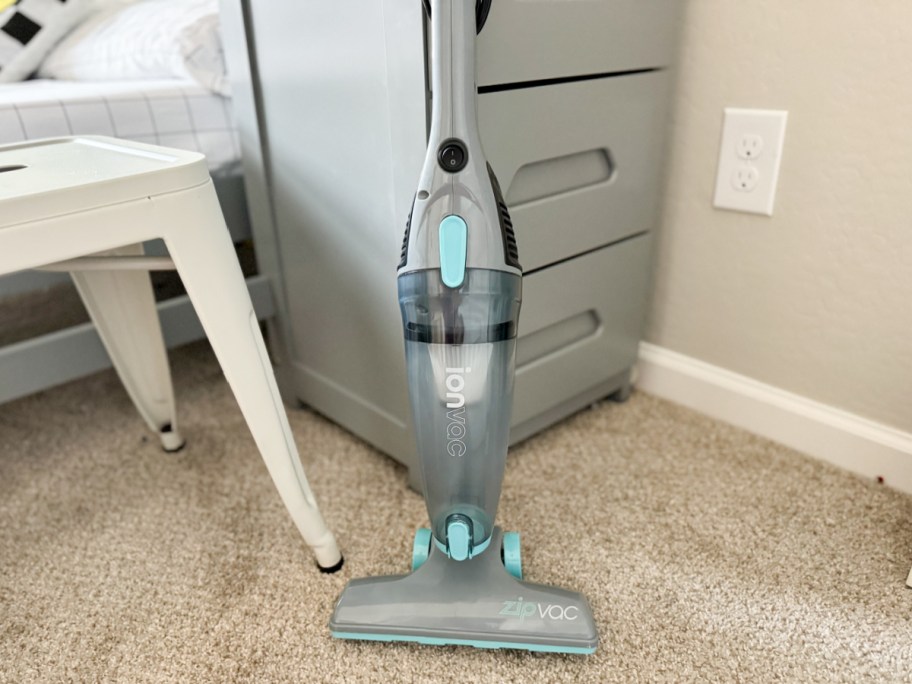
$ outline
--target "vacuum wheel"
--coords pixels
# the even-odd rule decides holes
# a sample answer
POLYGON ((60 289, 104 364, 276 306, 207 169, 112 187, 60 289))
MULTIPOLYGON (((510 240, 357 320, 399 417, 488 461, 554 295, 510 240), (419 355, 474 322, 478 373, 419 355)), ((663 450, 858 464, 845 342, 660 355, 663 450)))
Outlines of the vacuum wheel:
POLYGON ((520 544, 520 535, 516 532, 504 532, 502 540, 502 544, 501 555, 505 569, 514 577, 521 580, 523 578, 522 571, 520 544))
POLYGON ((413 572, 422 566, 429 556, 430 550, 430 546, 432 542, 432 534, 430 529, 426 528, 419 528, 416 533, 413 545, 412 558, 412 570, 413 572))

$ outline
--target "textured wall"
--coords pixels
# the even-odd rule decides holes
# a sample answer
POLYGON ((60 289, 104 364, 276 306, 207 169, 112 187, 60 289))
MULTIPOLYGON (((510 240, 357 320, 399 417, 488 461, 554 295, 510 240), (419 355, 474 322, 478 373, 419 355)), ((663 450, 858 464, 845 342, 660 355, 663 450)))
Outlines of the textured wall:
POLYGON ((743 0, 691 0, 685 18, 663 220, 658 244, 656 289, 646 340, 758 380, 907 431, 912 431, 912 35, 912 3, 907 0, 743 0), (724 106, 786 109, 789 117, 775 212, 772 218, 716 210, 711 206, 724 106))

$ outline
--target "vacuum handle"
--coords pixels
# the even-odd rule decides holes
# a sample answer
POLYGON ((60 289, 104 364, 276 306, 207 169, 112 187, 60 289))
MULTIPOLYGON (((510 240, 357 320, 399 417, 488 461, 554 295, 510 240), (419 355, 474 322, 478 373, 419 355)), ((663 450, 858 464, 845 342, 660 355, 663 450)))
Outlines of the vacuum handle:
POLYGON ((460 169, 468 156, 480 148, 477 131, 475 68, 475 16, 471 6, 466 0, 431 0, 433 11, 431 22, 431 70, 432 112, 429 139, 436 145, 452 140, 459 141, 463 152, 456 169, 460 169))
MULTIPOLYGON (((492 0, 477 0, 475 9, 476 19, 476 33, 480 33, 483 28, 488 16, 492 4, 492 0)), ((423 4, 428 17, 431 18, 431 5, 430 0, 423 0, 423 4)))
POLYGON ((467 0, 430 0, 432 15, 429 46, 432 104, 427 152, 403 240, 398 270, 400 274, 422 270, 436 270, 447 287, 458 289, 464 282, 466 272, 474 269, 493 270, 521 275, 512 223, 503 195, 485 158, 478 130, 475 75, 477 5, 467 0))

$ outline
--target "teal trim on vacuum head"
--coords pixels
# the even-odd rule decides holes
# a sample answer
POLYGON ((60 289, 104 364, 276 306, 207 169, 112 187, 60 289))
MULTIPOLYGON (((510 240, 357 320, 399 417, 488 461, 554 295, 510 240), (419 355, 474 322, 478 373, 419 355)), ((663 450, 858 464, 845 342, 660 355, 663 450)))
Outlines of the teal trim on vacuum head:
POLYGON ((520 535, 516 532, 504 532, 502 544, 504 566, 511 575, 520 580, 523 580, 522 569, 520 535))
POLYGON ((456 215, 449 215, 443 219, 439 225, 439 250, 441 269, 441 276, 445 285, 451 288, 458 288, 463 284, 465 277, 467 253, 467 226, 464 220, 456 215))
POLYGON ((416 532, 415 538, 413 543, 412 560, 412 571, 417 570, 428 558, 430 551, 430 545, 432 537, 432 533, 430 529, 426 528, 419 528, 416 532))
MULTIPOLYGON (((491 542, 491 536, 481 544, 473 547, 469 558, 473 558, 480 555, 482 553, 487 549, 491 542)), ((447 549, 445 545, 433 537, 434 543, 439 550, 449 557, 447 549)))
POLYGON ((370 633, 336 632, 332 631, 332 636, 336 638, 386 642, 410 642, 434 646, 454 645, 467 646, 483 649, 518 649, 537 652, 560 653, 583 655, 590 655, 596 652, 596 647, 578 647, 536 644, 529 644, 518 642, 505 642, 450 638, 376 634, 370 633))

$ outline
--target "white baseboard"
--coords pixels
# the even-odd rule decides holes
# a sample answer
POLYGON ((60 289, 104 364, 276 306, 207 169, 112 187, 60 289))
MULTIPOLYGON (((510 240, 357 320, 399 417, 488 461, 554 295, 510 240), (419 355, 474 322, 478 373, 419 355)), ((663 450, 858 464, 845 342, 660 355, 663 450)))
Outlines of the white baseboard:
POLYGON ((640 343, 637 388, 716 418, 871 479, 882 477, 887 485, 912 494, 912 434, 875 422, 649 343, 640 343))

